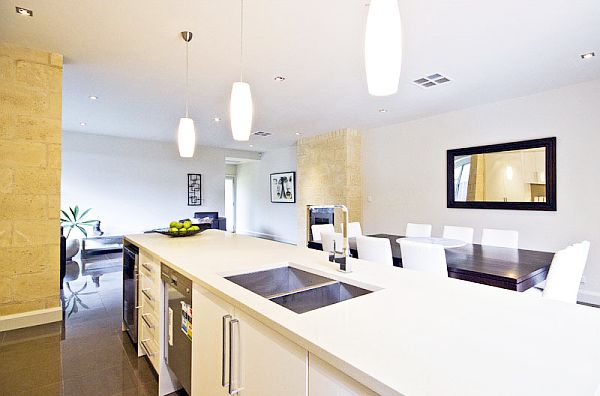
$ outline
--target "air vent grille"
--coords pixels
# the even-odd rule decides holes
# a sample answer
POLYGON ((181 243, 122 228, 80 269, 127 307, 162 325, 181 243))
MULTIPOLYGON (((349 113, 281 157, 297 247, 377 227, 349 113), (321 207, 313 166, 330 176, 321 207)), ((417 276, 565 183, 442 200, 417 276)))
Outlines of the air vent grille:
POLYGON ((272 135, 272 133, 264 131, 258 131, 252 134, 256 136, 267 137, 272 135))
POLYGON ((415 84, 424 88, 428 88, 436 86, 451 81, 449 78, 438 73, 437 73, 424 77, 423 77, 413 81, 415 84))

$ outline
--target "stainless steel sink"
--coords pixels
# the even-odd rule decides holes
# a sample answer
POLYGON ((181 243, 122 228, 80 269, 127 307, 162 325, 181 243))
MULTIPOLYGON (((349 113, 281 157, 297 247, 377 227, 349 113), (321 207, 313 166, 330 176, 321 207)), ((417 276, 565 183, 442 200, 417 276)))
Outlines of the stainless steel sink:
POLYGON ((289 266, 224 277, 230 281, 297 313, 302 313, 337 303, 360 296, 371 293, 372 291, 289 266))
POLYGON ((337 303, 360 296, 371 293, 373 291, 340 282, 330 284, 270 299, 274 302, 297 313, 302 313, 337 303))
POLYGON ((229 280, 257 294, 269 299, 302 290, 312 286, 334 282, 330 279, 292 267, 287 266, 256 272, 248 273, 226 277, 229 280))

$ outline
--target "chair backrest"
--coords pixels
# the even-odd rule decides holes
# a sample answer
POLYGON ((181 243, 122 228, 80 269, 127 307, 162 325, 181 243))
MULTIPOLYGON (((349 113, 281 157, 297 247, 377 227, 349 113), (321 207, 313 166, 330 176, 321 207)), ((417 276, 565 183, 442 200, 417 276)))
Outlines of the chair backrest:
POLYGON ((501 247, 518 249, 518 231, 509 230, 487 229, 483 229, 482 236, 481 244, 483 245, 501 247))
POLYGON ((333 233, 335 232, 334 225, 332 224, 318 224, 314 225, 311 225, 311 231, 312 233, 313 241, 321 241, 321 234, 324 233, 333 233))
POLYGON ((470 227, 448 226, 444 226, 443 231, 443 238, 460 240, 470 244, 474 243, 473 242, 474 229, 470 227))
POLYGON ((393 259, 390 240, 386 238, 380 238, 364 236, 356 236, 356 242, 358 254, 358 258, 370 261, 384 264, 393 265, 393 259))
POLYGON ((408 237, 431 237, 432 228, 432 224, 423 224, 407 223, 406 227, 405 236, 408 237))
MULTIPOLYGON (((331 233, 327 232, 321 234, 322 242, 322 250, 328 252, 332 252, 334 249, 334 240, 335 242, 335 249, 338 253, 342 251, 343 241, 343 237, 341 233, 331 233)), ((347 244, 347 251, 349 255, 349 247, 347 244)))
POLYGON ((405 240, 400 241, 403 268, 432 273, 447 277, 448 273, 444 248, 440 245, 417 242, 405 240))
MULTIPOLYGON (((359 222, 352 222, 348 223, 348 238, 356 237, 362 235, 362 231, 361 226, 359 222)), ((341 225, 343 231, 343 222, 341 225)))
POLYGON ((556 253, 549 270, 543 294, 544 298, 547 298, 572 303, 576 303, 581 281, 589 253, 590 242, 585 241, 568 247, 556 253))

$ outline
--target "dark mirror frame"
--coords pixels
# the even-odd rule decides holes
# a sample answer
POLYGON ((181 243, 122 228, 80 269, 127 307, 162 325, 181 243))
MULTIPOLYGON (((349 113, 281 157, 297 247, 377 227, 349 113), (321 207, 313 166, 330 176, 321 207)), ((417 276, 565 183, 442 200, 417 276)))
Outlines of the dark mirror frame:
POLYGON ((541 211, 557 211, 556 186, 556 137, 547 138, 473 147, 447 150, 447 208, 488 209, 526 210, 541 211), (466 202, 456 202, 454 199, 455 195, 454 188, 454 157, 459 156, 517 150, 538 148, 543 147, 546 149, 546 202, 486 202, 482 201, 466 202))

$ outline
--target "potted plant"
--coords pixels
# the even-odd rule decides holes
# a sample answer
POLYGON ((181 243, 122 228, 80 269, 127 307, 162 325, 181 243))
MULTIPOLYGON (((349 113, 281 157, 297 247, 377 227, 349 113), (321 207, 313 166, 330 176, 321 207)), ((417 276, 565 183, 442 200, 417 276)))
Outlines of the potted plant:
POLYGON ((72 232, 76 227, 86 238, 88 235, 85 227, 92 227, 98 220, 84 220, 85 216, 90 212, 91 208, 89 208, 80 213, 78 205, 74 207, 69 207, 69 212, 61 210, 62 215, 61 218, 61 224, 63 228, 68 230, 66 236, 67 240, 66 247, 66 259, 69 260, 79 252, 80 246, 80 242, 78 238, 68 239, 72 232))

